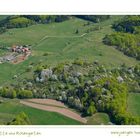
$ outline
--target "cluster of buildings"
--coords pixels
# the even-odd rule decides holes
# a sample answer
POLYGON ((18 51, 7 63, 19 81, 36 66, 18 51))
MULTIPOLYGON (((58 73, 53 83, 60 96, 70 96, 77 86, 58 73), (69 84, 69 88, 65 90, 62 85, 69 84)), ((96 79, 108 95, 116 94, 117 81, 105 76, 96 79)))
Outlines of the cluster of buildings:
POLYGON ((2 63, 10 61, 11 62, 19 59, 19 55, 21 58, 21 54, 23 58, 24 56, 25 58, 29 56, 31 54, 31 50, 30 47, 32 46, 28 45, 18 46, 19 45, 14 45, 10 48, 12 49, 9 49, 11 53, 9 53, 5 55, 0 57, 0 63, 2 63))
POLYGON ((12 48, 12 52, 22 53, 26 53, 30 52, 30 48, 29 47, 31 46, 27 45, 19 46, 13 45, 12 48))

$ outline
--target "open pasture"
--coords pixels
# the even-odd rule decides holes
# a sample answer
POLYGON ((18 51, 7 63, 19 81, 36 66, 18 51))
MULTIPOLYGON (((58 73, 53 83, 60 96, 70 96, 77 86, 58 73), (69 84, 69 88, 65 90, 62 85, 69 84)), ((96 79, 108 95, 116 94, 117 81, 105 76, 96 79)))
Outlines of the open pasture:
MULTIPOLYGON (((113 31, 110 25, 122 16, 115 16, 110 19, 100 23, 91 23, 87 26, 83 25, 88 22, 78 18, 73 17, 71 20, 65 21, 61 23, 41 24, 30 26, 26 28, 13 29, 9 29, 6 33, 0 35, 0 46, 10 47, 15 44, 28 44, 32 46, 32 55, 26 60, 22 62, 17 65, 9 64, 11 63, 0 64, 0 70, 1 68, 0 75, 1 75, 0 80, 0 84, 7 83, 15 81, 12 79, 14 75, 20 75, 23 79, 26 75, 30 77, 30 73, 26 72, 26 70, 29 66, 32 63, 36 64, 42 62, 45 64, 54 65, 60 62, 68 61, 72 61, 77 58, 86 59, 92 62, 97 60, 101 63, 112 67, 120 65, 124 63, 127 65, 133 65, 137 63, 135 59, 125 56, 124 54, 112 47, 107 46, 102 43, 102 40, 106 34, 114 32, 113 31), (77 34, 74 32, 78 29, 79 33, 77 34), (88 32, 86 31, 92 28, 92 31, 88 32), (99 26, 103 27, 98 30, 99 26)), ((0 51, 1 56, 2 55, 3 51, 0 51)))

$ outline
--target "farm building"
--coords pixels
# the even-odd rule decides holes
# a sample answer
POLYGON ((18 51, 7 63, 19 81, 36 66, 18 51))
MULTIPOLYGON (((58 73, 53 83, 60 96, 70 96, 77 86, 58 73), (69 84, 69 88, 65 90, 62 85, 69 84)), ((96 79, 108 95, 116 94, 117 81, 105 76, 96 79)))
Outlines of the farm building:
POLYGON ((28 45, 21 46, 15 45, 13 45, 12 48, 12 52, 22 53, 26 53, 30 51, 30 47, 29 49, 28 45))
POLYGON ((5 62, 9 62, 16 63, 20 62, 26 59, 31 53, 31 49, 30 48, 31 46, 30 45, 26 45, 22 46, 13 45, 9 50, 11 52, 9 52, 5 55, 0 57, 0 64, 5 62))

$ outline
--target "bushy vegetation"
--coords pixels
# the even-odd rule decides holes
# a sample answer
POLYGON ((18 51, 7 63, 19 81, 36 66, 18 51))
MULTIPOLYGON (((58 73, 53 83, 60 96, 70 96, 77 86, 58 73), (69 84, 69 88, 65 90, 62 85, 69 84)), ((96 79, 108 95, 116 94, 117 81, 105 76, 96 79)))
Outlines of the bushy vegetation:
POLYGON ((10 19, 6 26, 8 28, 19 28, 26 27, 33 24, 34 22, 29 19, 22 17, 18 17, 16 18, 10 19))
POLYGON ((46 23, 57 22, 61 22, 69 19, 70 17, 71 16, 63 15, 51 15, 53 16, 49 15, 23 15, 23 17, 25 17, 38 23, 46 23))
POLYGON ((132 116, 131 114, 127 112, 127 104, 128 92, 136 92, 140 91, 139 80, 139 76, 140 66, 138 65, 134 67, 129 67, 129 68, 124 65, 118 68, 112 69, 107 69, 105 66, 95 63, 92 64, 85 61, 76 59, 73 63, 62 63, 52 68, 45 66, 40 65, 36 67, 34 74, 34 80, 24 81, 24 85, 20 82, 21 86, 28 90, 32 91, 34 97, 39 98, 50 98, 58 100, 63 102, 73 108, 82 113, 83 116, 91 116, 97 112, 103 112, 107 113, 110 117, 112 122, 116 124, 140 124, 140 118, 132 116))
POLYGON ((91 21, 96 23, 101 22, 110 18, 110 15, 77 15, 76 17, 80 18, 91 21))
POLYGON ((136 26, 140 26, 140 16, 138 15, 139 16, 134 15, 136 16, 125 16, 125 18, 124 18, 120 21, 117 22, 113 24, 113 28, 117 31, 126 32, 134 33, 135 32, 135 28, 136 26))
POLYGON ((117 32, 114 33, 109 35, 106 35, 103 41, 105 44, 109 45, 114 46, 119 50, 123 52, 125 54, 131 57, 133 57, 139 60, 140 60, 140 53, 139 40, 140 42, 139 37, 139 36, 138 32, 139 34, 138 28, 140 25, 140 16, 126 16, 125 18, 118 22, 113 25, 113 27, 117 32))
POLYGON ((61 22, 69 19, 69 16, 61 15, 63 16, 59 15, 54 16, 40 15, 42 16, 38 15, 20 15, 18 16, 9 16, 6 18, 0 21, 0 25, 1 29, 0 32, 4 32, 5 30, 3 29, 9 28, 7 29, 12 28, 21 28, 29 26, 35 24, 43 23, 44 24, 55 22, 61 22))
POLYGON ((32 98, 33 96, 32 91, 28 90, 21 89, 9 87, 2 87, 0 90, 0 96, 7 98, 12 98, 10 99, 17 98, 21 98, 19 99, 26 98, 32 98))
POLYGON ((31 123, 27 115, 28 114, 26 114, 23 112, 19 113, 11 122, 8 122, 8 125, 30 125, 31 123))
MULTIPOLYGON (((56 75, 57 79, 54 80, 46 75, 46 80, 38 82, 41 84, 36 84, 40 87, 41 86, 43 94, 46 94, 46 97, 54 98, 56 99, 64 102, 70 106, 78 110, 83 113, 84 116, 91 115, 98 111, 99 112, 105 112, 109 114, 113 122, 117 124, 138 124, 140 123, 140 119, 135 117, 133 117, 126 111, 127 107, 127 95, 130 90, 134 92, 134 88, 133 84, 139 83, 138 76, 139 66, 137 66, 133 68, 128 68, 124 66, 121 67, 123 68, 118 69, 114 69, 110 71, 108 70, 103 66, 95 66, 95 64, 93 64, 91 70, 86 72, 88 72, 88 75, 85 71, 81 73, 77 71, 75 71, 76 68, 82 71, 82 69, 88 67, 89 64, 85 62, 78 60, 78 64, 77 62, 76 64, 77 60, 71 65, 66 65, 62 64, 57 67, 54 68, 55 71, 52 70, 52 75, 56 75), (44 85, 47 85, 48 88, 44 88, 44 85), (60 68, 61 65, 61 70, 60 68), (131 72, 131 77, 130 75, 131 72)), ((37 74, 41 75, 41 71, 37 74)))
POLYGON ((133 57, 139 60, 140 60, 140 48, 138 42, 138 41, 135 35, 127 33, 123 33, 117 32, 118 33, 114 33, 110 35, 106 35, 106 36, 103 41, 104 41, 104 43, 111 46, 115 46, 115 48, 121 51, 125 54, 129 56, 133 57))

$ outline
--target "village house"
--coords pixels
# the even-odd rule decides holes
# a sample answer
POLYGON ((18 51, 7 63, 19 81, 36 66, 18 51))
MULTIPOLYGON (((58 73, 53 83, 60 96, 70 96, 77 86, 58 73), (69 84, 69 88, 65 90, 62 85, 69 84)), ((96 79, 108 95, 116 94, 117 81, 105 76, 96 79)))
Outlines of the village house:
POLYGON ((20 62, 22 59, 22 61, 26 59, 31 53, 31 49, 29 48, 32 46, 28 45, 25 45, 21 46, 23 45, 17 46, 19 45, 13 45, 12 47, 8 49, 8 50, 11 52, 6 54, 6 55, 0 57, 0 64, 4 63, 5 62, 13 62, 11 63, 15 62, 13 63, 17 62, 20 62))
POLYGON ((14 45, 12 47, 12 52, 22 53, 26 53, 30 52, 30 48, 27 47, 29 46, 23 45, 25 46, 20 46, 16 45, 18 46, 14 45))

